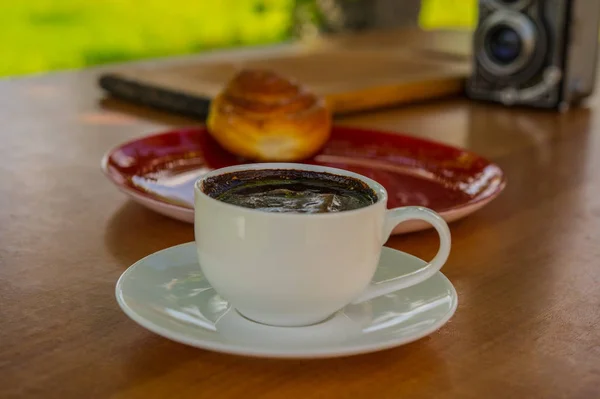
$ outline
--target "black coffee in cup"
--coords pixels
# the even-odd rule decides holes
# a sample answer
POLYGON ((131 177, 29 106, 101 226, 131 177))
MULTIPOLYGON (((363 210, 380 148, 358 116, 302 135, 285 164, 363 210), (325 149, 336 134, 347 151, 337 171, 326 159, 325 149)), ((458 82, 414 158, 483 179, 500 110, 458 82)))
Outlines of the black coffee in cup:
POLYGON ((351 177, 322 172, 287 169, 263 169, 261 170, 248 170, 228 173, 207 178, 202 185, 203 192, 209 196, 223 202, 239 206, 268 212, 285 213, 326 213, 347 211, 362 208, 377 202, 377 195, 367 184, 360 180, 351 177))

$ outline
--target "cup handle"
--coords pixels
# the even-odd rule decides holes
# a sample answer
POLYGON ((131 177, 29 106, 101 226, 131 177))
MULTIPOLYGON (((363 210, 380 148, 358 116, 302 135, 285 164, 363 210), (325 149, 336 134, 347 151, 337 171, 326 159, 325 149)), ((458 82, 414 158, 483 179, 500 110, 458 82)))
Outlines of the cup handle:
POLYGON ((355 304, 397 291, 417 284, 431 277, 440 270, 447 260, 450 252, 451 242, 451 237, 449 227, 442 217, 432 210, 422 207, 412 206, 393 209, 386 212, 384 224, 383 239, 382 245, 387 241, 393 230, 399 224, 408 220, 423 220, 431 224, 439 234, 440 240, 439 250, 433 259, 429 263, 418 270, 383 282, 375 283, 371 283, 363 293, 351 303, 355 304))

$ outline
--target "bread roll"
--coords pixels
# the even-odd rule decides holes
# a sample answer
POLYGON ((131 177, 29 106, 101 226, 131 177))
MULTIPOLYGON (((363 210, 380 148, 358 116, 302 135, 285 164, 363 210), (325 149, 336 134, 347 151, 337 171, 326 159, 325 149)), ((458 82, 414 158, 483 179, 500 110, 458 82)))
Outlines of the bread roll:
POLYGON ((209 131, 219 144, 227 150, 250 160, 263 161, 298 161, 309 157, 319 151, 330 136, 331 122, 331 113, 324 100, 292 81, 282 77, 271 71, 261 70, 241 70, 212 101, 207 122, 209 131))

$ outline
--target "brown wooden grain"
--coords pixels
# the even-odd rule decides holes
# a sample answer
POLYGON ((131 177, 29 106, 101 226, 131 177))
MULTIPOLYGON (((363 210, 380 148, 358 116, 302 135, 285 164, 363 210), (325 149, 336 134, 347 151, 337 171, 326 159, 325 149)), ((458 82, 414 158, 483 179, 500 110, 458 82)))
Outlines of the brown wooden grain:
MULTIPOLYGON (((249 397, 272 398, 600 398, 600 133, 600 100, 594 97, 587 106, 562 115, 538 111, 504 108, 458 100, 424 104, 339 119, 338 123, 398 130, 471 149, 499 163, 509 176, 506 192, 486 208, 452 226, 453 252, 443 271, 457 287, 460 303, 455 317, 439 331, 415 343, 378 353, 339 359, 311 361, 260 360, 212 353, 171 342, 140 328, 120 311, 114 299, 114 284, 121 273, 135 260, 160 249, 193 240, 193 226, 167 219, 129 201, 101 176, 99 161, 106 150, 125 140, 192 121, 102 99, 95 85, 96 70, 0 82, 0 398, 160 398, 249 397)), ((392 238, 388 245, 425 257, 432 255, 437 245, 436 235, 430 231, 392 238)))
POLYGON ((470 42, 469 32, 425 31, 414 29, 376 31, 361 35, 351 34, 337 35, 313 41, 290 44, 275 52, 223 53, 221 57, 200 57, 184 63, 155 66, 149 68, 128 66, 111 68, 111 72, 127 80, 154 87, 204 98, 214 98, 227 82, 242 68, 261 69, 271 69, 286 77, 295 79, 326 99, 334 113, 340 114, 414 102, 418 100, 448 97, 461 93, 464 81, 471 71, 469 53, 465 51, 465 44, 470 42), (340 68, 341 65, 351 65, 351 68, 340 68))

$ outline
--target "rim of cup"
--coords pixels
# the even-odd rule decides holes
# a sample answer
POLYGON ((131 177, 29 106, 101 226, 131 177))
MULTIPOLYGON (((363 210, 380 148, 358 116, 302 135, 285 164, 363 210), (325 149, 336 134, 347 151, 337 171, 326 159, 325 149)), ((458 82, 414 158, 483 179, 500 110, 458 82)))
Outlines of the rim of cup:
POLYGON ((205 174, 194 182, 194 187, 195 195, 211 200, 223 207, 236 210, 243 213, 260 214, 266 217, 291 218, 295 218, 300 217, 305 218, 309 217, 314 218, 337 218, 370 211, 372 207, 381 206, 382 203, 387 205, 388 195, 384 187, 379 183, 367 177, 357 173, 342 169, 326 166, 296 163, 272 163, 259 163, 245 164, 226 167, 213 170, 205 174), (229 173, 250 170, 263 170, 266 169, 301 170, 307 171, 329 173, 357 179, 367 184, 375 193, 377 197, 377 201, 371 204, 361 208, 336 212, 310 213, 285 213, 267 212, 251 208, 244 207, 220 201, 206 194, 203 189, 203 183, 209 178, 229 173))

